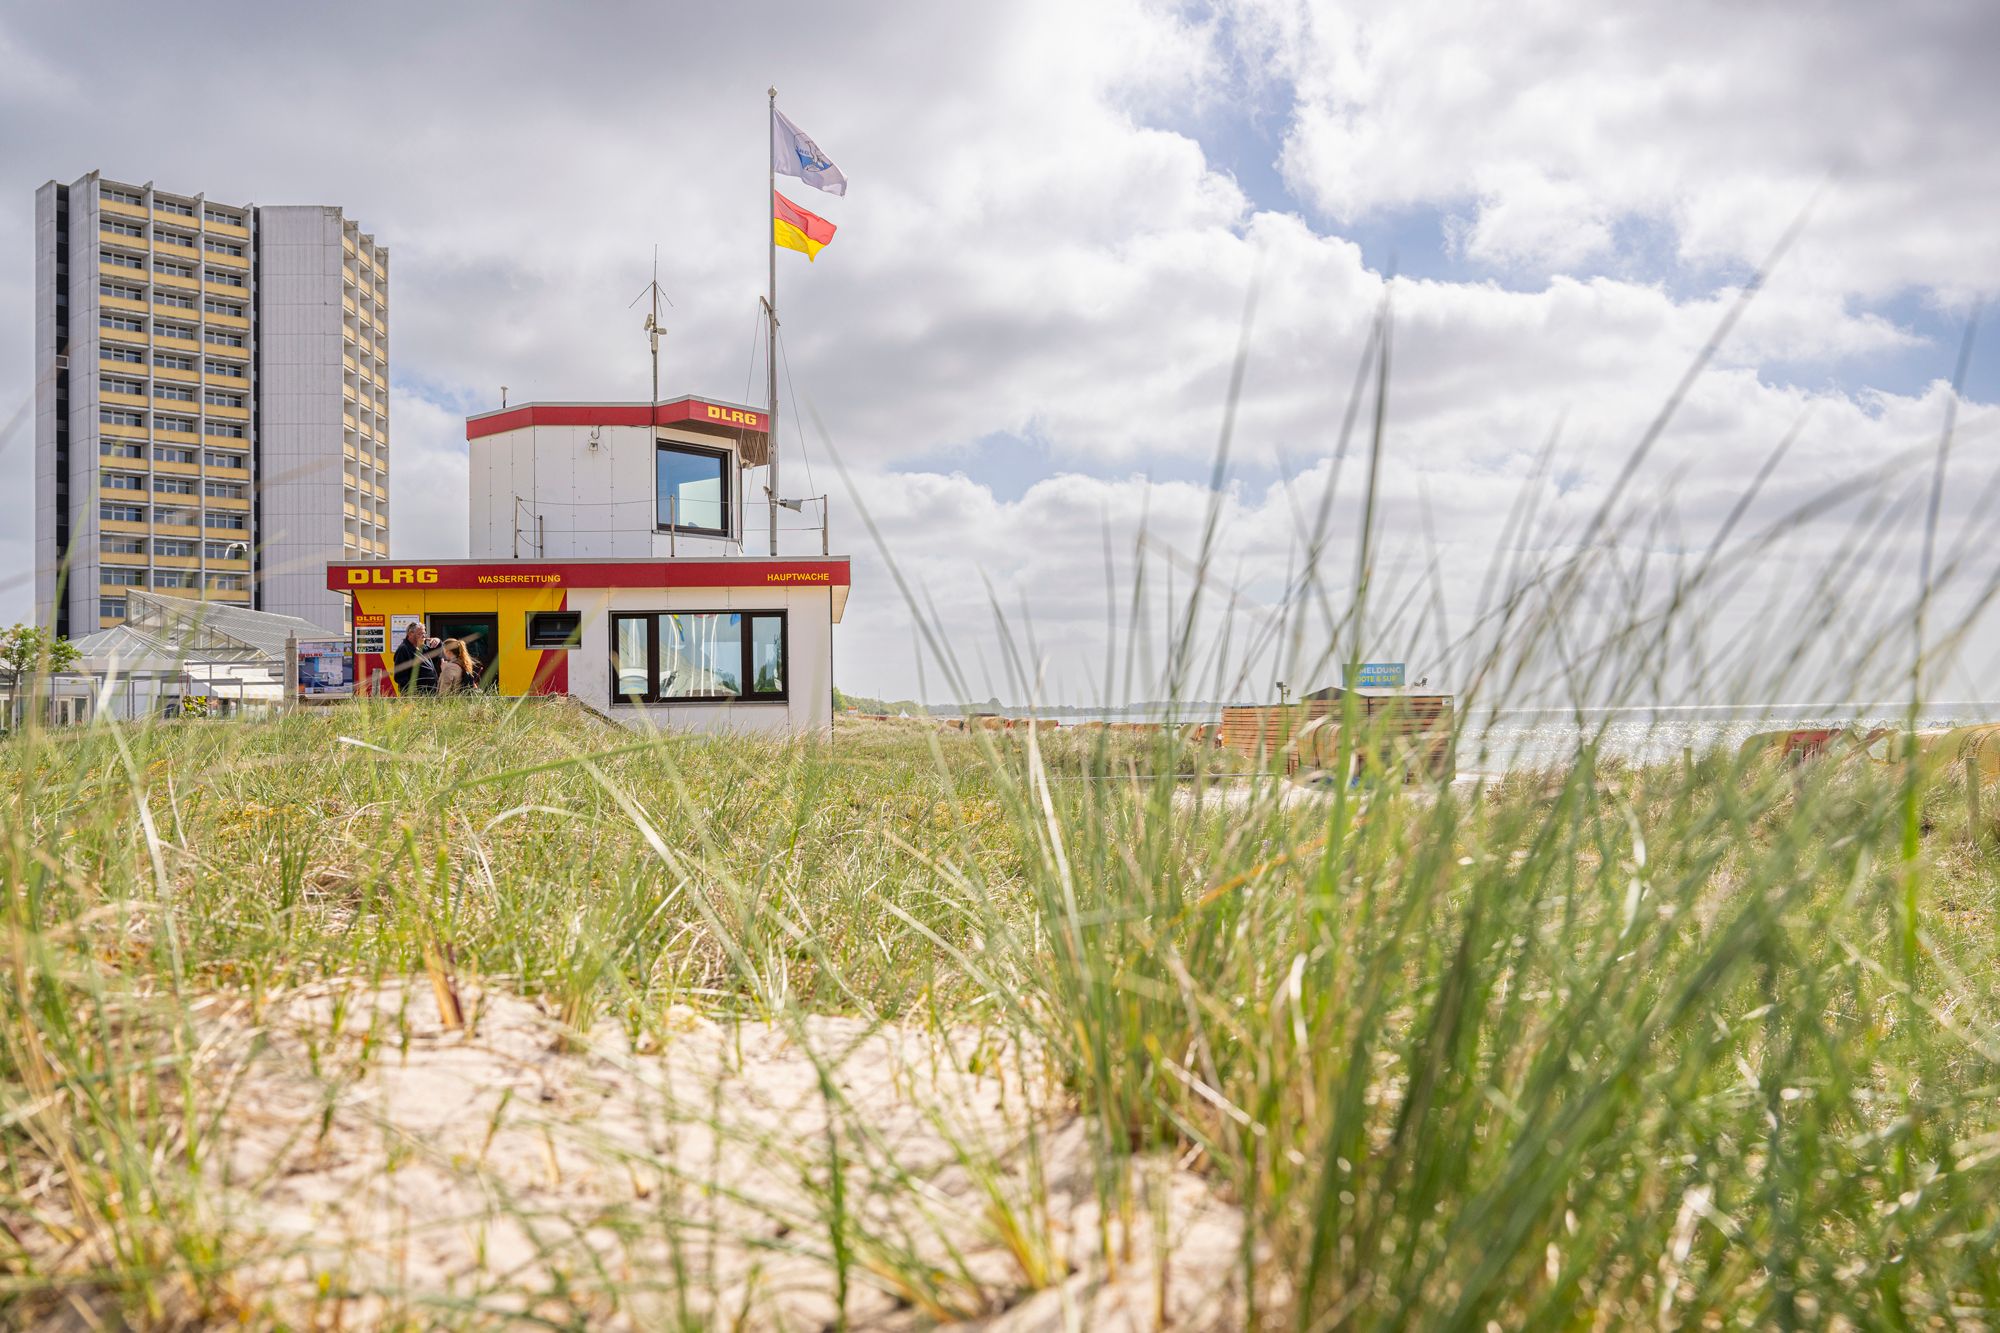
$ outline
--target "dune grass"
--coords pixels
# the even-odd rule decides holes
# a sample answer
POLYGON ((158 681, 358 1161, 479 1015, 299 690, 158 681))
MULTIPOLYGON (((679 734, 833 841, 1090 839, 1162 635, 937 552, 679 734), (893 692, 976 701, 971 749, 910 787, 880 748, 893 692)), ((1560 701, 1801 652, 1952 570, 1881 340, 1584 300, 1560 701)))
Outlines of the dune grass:
MULTIPOLYGON (((1908 847, 1901 765, 1772 767, 1720 752, 1636 771, 1595 757, 1476 789, 1345 788, 1307 801, 1278 779, 1172 772, 1178 760, 1105 735, 959 736, 915 724, 843 724, 831 746, 630 736, 571 708, 482 702, 426 708, 354 706, 257 725, 201 723, 19 735, 0 750, 7 968, 1 1003, 1 1305, 11 1323, 83 1310, 110 1324, 285 1318, 286 1292, 244 1292, 231 1273, 255 1246, 227 1225, 211 1154, 230 1112, 203 1059, 200 1005, 222 995, 260 1004, 318 980, 424 978, 533 996, 575 1031, 611 1020, 642 1041, 671 1041, 675 1005, 783 1024, 805 1013, 848 1013, 878 1024, 983 1025, 1040 1051, 1086 1124, 1109 1213, 1141 1187, 1135 1164, 1165 1153, 1197 1170, 1246 1220, 1230 1321, 1297 1327, 1536 1327, 1607 1322, 1923 1325, 1988 1318, 2000 1299, 2000 978, 1995 975, 1993 828, 1974 828, 1954 769, 1932 776, 1908 847)), ((1052 1281, 1029 1212, 993 1214, 1022 1260, 1018 1290, 1052 1281)), ((412 1322, 483 1322, 407 1292, 412 1322)), ((849 1248, 869 1249, 859 1214, 833 1228, 849 1248)))
MULTIPOLYGON (((1603 754, 1589 729, 1562 763, 1474 785, 1337 783, 1312 791, 1162 735, 942 733, 921 722, 841 725, 830 743, 633 735, 566 704, 477 700, 401 707, 361 703, 255 725, 188 723, 18 734, 0 744, 0 872, 7 966, 0 994, 0 1319, 99 1325, 278 1324, 783 1326, 782 1313, 715 1291, 695 1252, 732 1242, 806 1261, 829 1324, 885 1294, 902 1326, 1001 1312, 1072 1281, 1043 1126, 1081 1133, 1105 1268, 1152 1266, 1155 1314, 1175 1307, 1170 1180, 1191 1175, 1242 1223, 1208 1324, 1302 1329, 1991 1325, 2000 1300, 2000 1028, 1994 811, 1957 759, 1904 747, 1800 766, 1721 749, 1636 768, 1603 754), (681 1207, 693 1195, 746 1203, 728 1180, 677 1181, 586 1217, 536 1215, 519 1193, 491 1193, 488 1212, 593 1238, 583 1264, 481 1273, 475 1298, 391 1275, 354 1294, 323 1273, 280 1284, 227 1162, 260 1023, 306 993, 334 1011, 322 1030, 266 1034, 324 1072, 326 1124, 355 1065, 335 1031, 373 995, 415 993, 471 1033, 481 994, 531 997, 574 1050, 670 1051, 693 1014, 765 1026, 807 1053, 826 1114, 793 1143, 756 1145, 806 1192, 803 1206, 736 1214, 760 1235, 725 1238, 681 1207), (813 1033, 830 1014, 882 1033, 985 1034, 949 1048, 968 1074, 1002 1063, 1038 1109, 1004 1147, 948 1135, 980 1207, 898 1160, 813 1033), (251 1044, 220 1059, 222 1011, 251 1044)), ((1910 723, 1956 643, 1999 591, 1981 524, 1939 541, 1950 420, 1910 506, 1909 457, 1890 460, 1757 528, 1748 518, 1789 443, 1781 442, 1704 547, 1642 467, 1758 284, 1749 282, 1582 526, 1551 534, 1524 486, 1471 625, 1452 636, 1436 579, 1378 574, 1377 515, 1390 379, 1386 304, 1332 449, 1334 467, 1275 618, 1243 622, 1213 568, 1243 354, 1238 354, 1206 528, 1165 608, 1144 568, 1111 622, 1104 697, 1235 698, 1253 658, 1315 683, 1384 641, 1438 640, 1460 697, 1460 765, 1483 751, 1473 712, 1539 691, 1578 708, 1642 698, 1853 698, 1865 682, 1907 678, 1910 723), (1330 574, 1335 489, 1373 382, 1352 578, 1330 574), (1924 540, 1914 600, 1877 556, 1917 512, 1924 540), (1783 543, 1823 519, 1849 525, 1833 553, 1803 559, 1783 543), (1708 631, 1716 607, 1761 596, 1729 640, 1708 631)), ((1041 670, 1031 635, 997 608, 1014 695, 1031 698, 1041 670)), ((403 1060, 413 1041, 406 1008, 366 1027, 361 1063, 403 1060)), ((924 627, 925 653, 958 698, 975 698, 947 643, 924 627)), ((1375 743, 1344 703, 1334 769, 1375 743)))

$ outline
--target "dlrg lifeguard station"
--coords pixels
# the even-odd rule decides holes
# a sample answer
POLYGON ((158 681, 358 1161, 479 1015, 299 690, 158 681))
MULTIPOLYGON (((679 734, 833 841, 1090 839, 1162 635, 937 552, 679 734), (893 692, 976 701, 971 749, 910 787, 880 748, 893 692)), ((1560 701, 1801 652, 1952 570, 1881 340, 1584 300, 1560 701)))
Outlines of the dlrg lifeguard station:
POLYGON ((833 718, 832 627, 841 620, 849 589, 849 559, 826 554, 823 511, 818 557, 746 556, 747 471, 769 461, 770 421, 765 411, 691 397, 657 403, 528 403, 468 418, 470 559, 329 564, 328 588, 350 594, 357 693, 394 694, 393 653, 409 622, 421 619, 432 638, 460 638, 485 666, 482 685, 503 695, 567 694, 626 726, 738 732, 829 733, 833 718))
POLYGON ((842 617, 849 585, 849 561, 827 554, 824 497, 820 497, 820 558, 778 558, 778 509, 801 509, 805 501, 781 499, 773 424, 778 402, 777 249, 784 247, 813 258, 835 237, 836 225, 777 193, 779 173, 830 195, 845 195, 848 179, 807 135, 777 109, 774 87, 769 95, 770 163, 769 295, 764 299, 766 409, 688 398, 660 401, 659 282, 650 283, 651 402, 531 403, 469 417, 471 559, 460 561, 341 563, 328 566, 329 587, 350 594, 358 693, 394 693, 393 651, 411 620, 422 619, 431 637, 463 639, 485 666, 482 685, 512 695, 566 693, 625 724, 711 731, 831 732, 833 627, 842 617), (767 557, 744 554, 749 469, 762 467, 770 531, 767 557))

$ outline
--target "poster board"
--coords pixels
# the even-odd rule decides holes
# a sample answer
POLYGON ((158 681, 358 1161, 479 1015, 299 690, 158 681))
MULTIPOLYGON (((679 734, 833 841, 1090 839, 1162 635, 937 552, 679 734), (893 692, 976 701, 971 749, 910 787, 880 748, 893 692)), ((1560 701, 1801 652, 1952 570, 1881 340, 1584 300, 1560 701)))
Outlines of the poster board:
POLYGON ((353 659, 349 651, 349 643, 342 639, 297 640, 294 684, 297 696, 301 698, 335 698, 352 696, 354 683, 353 659))

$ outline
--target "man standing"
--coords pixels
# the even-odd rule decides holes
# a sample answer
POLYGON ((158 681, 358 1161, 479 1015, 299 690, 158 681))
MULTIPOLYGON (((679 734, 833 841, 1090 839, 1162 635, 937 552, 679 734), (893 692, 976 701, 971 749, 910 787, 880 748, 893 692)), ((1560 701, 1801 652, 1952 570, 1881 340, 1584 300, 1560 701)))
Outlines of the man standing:
POLYGON ((419 694, 436 694, 437 667, 434 655, 426 651, 426 629, 421 621, 413 621, 406 628, 405 639, 395 648, 393 673, 398 693, 406 698, 419 694))

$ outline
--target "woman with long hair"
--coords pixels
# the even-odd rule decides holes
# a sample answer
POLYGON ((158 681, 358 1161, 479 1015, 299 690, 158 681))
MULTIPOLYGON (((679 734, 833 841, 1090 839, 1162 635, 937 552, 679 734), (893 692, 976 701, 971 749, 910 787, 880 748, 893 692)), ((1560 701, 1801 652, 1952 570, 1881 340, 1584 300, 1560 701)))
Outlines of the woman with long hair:
POLYGON ((476 659, 472 658, 463 640, 456 638, 443 640, 439 650, 437 691, 441 695, 470 691, 477 687, 480 666, 476 659))

